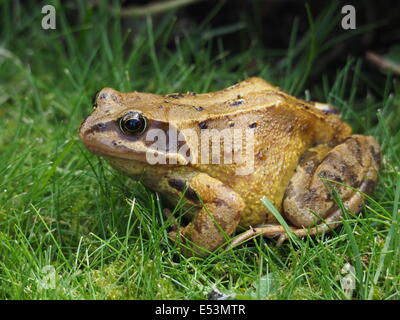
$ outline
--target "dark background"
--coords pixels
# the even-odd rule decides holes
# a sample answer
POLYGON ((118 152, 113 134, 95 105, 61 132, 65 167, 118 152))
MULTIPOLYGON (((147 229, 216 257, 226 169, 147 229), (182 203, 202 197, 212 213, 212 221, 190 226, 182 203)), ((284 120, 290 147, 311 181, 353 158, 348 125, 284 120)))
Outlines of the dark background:
MULTIPOLYGON (((289 45, 290 37, 295 18, 298 22, 298 34, 305 34, 310 28, 306 5, 308 5, 315 23, 318 16, 328 11, 330 7, 337 7, 337 20, 342 18, 340 10, 343 6, 349 4, 354 6, 356 10, 356 31, 342 30, 340 23, 335 23, 329 34, 329 38, 345 38, 332 49, 322 54, 312 67, 314 71, 310 74, 308 85, 315 81, 320 81, 320 71, 332 75, 345 64, 349 56, 358 57, 364 60, 367 52, 371 51, 381 55, 400 56, 400 1, 391 0, 339 1, 333 0, 329 1, 313 0, 306 1, 296 0, 241 0, 209 1, 205 0, 181 7, 177 12, 177 20, 186 31, 202 23, 207 15, 215 9, 217 3, 221 2, 221 7, 217 12, 214 18, 209 21, 208 26, 212 29, 234 24, 240 21, 245 21, 245 27, 237 32, 232 32, 223 36, 223 47, 233 53, 241 53, 253 43, 270 50, 286 50, 289 45), (353 33, 349 37, 349 32, 353 33)), ((363 65, 363 71, 368 76, 372 76, 378 84, 385 82, 386 74, 380 71, 377 66, 367 61, 363 65)), ((122 8, 128 8, 132 6, 145 6, 155 2, 149 1, 121 1, 122 8)), ((318 32, 319 26, 315 24, 315 28, 318 32)))
MULTIPOLYGON (((308 6, 316 32, 317 45, 322 46, 329 38, 338 40, 333 47, 318 53, 318 58, 314 61, 305 87, 311 87, 321 81, 321 73, 334 80, 336 71, 344 66, 350 56, 363 60, 362 71, 372 84, 376 93, 384 89, 387 73, 366 59, 366 54, 371 51, 383 56, 400 58, 400 1, 392 0, 327 1, 315 0, 304 1, 300 0, 200 0, 186 5, 178 6, 173 13, 176 17, 176 25, 171 35, 192 34, 198 38, 200 25, 202 30, 218 30, 231 26, 231 30, 215 37, 231 55, 244 52, 252 46, 257 46, 258 50, 268 52, 263 61, 263 54, 254 59, 247 69, 249 76, 256 75, 260 68, 259 64, 275 62, 285 58, 294 26, 298 26, 296 43, 306 37, 310 27, 310 21, 307 11, 308 6), (356 30, 343 30, 340 23, 342 17, 341 8, 349 4, 356 8, 356 30), (318 17, 329 16, 329 11, 332 17, 332 23, 325 28, 318 25, 318 17), (270 61, 271 53, 277 57, 275 61, 270 61), (212 19, 206 19, 211 13, 212 19)), ((83 23, 79 14, 81 6, 89 6, 95 9, 100 8, 104 2, 99 0, 83 1, 68 0, 59 2, 65 10, 69 23, 78 27, 83 23)), ((113 15, 112 9, 120 6, 122 14, 134 7, 142 9, 164 1, 158 0, 148 1, 142 0, 126 1, 106 1, 109 10, 108 14, 113 15)), ((121 14, 123 29, 137 30, 138 25, 145 24, 145 14, 134 16, 121 14)), ((25 10, 37 11, 37 3, 44 5, 44 1, 14 1, 14 12, 25 10)), ((170 9, 152 15, 154 29, 170 9)), ((367 89, 360 86, 358 93, 365 96, 367 89)), ((172 37, 168 46, 173 52, 175 44, 172 37)), ((218 54, 218 46, 213 46, 213 50, 218 54)))

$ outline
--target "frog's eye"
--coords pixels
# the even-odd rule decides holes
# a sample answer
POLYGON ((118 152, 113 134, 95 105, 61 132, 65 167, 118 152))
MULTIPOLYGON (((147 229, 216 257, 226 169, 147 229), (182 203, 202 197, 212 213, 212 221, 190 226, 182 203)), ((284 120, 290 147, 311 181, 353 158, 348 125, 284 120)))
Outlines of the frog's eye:
POLYGON ((119 122, 120 130, 126 134, 134 135, 138 135, 142 134, 145 130, 147 125, 147 121, 145 117, 141 114, 137 112, 130 112, 120 118, 119 122))

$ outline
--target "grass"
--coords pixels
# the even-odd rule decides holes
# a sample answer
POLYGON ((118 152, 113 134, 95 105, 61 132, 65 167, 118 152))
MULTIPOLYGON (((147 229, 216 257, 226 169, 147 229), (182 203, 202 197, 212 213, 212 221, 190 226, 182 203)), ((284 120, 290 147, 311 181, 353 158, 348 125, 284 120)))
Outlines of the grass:
MULTIPOLYGON (((57 9, 57 30, 40 29, 41 9, 35 2, 17 11, 10 1, 0 1, 1 12, 0 63, 0 299, 204 299, 213 288, 237 298, 262 299, 347 299, 339 281, 345 274, 341 271, 347 263, 355 267, 356 283, 352 299, 400 299, 400 229, 399 225, 400 165, 400 85, 390 74, 383 85, 364 73, 362 60, 351 56, 333 78, 320 71, 318 83, 308 87, 318 56, 335 46, 339 40, 328 36, 338 22, 338 7, 330 6, 318 16, 308 15, 311 26, 307 34, 300 34, 295 20, 287 50, 270 50, 255 42, 240 52, 233 53, 224 48, 223 37, 238 32, 245 38, 249 36, 249 16, 236 23, 211 30, 208 23, 219 8, 209 14, 201 25, 190 29, 180 28, 174 11, 157 16, 132 19, 129 31, 122 27, 120 18, 109 14, 106 6, 87 7, 80 0, 75 14, 63 9, 58 1, 53 2, 57 9), (356 132, 375 135, 382 146, 384 159, 379 185, 360 216, 347 215, 343 226, 332 234, 288 243, 279 248, 274 246, 274 241, 257 238, 233 250, 216 252, 205 259, 183 257, 176 246, 167 239, 169 224, 162 216, 163 204, 155 193, 111 169, 104 161, 89 153, 77 139, 77 127, 90 111, 92 95, 101 87, 113 87, 122 91, 137 90, 158 93, 217 90, 253 75, 265 78, 300 97, 329 102, 337 106, 356 132), (369 93, 361 93, 359 87, 367 87, 369 93), (78 20, 71 24, 71 15, 78 20)), ((358 28, 355 33, 368 32, 372 25, 358 28)), ((185 213, 178 207, 177 214, 185 213)))

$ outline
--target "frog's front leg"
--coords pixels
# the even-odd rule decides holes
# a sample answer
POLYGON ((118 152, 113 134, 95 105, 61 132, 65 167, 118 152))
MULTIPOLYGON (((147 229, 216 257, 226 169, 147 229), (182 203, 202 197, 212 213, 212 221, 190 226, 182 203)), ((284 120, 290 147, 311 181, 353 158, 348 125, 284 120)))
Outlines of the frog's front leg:
MULTIPOLYGON (((226 242, 226 236, 230 236, 236 229, 239 223, 244 207, 244 203, 241 197, 229 187, 220 181, 205 174, 199 173, 186 182, 185 197, 193 203, 200 205, 200 209, 191 222, 185 227, 180 229, 178 232, 181 238, 190 249, 184 249, 184 254, 188 256, 195 255, 200 256, 204 256, 216 249, 226 242)), ((173 187, 180 188, 179 184, 175 179, 171 179, 169 184, 173 187)))
MULTIPOLYGON (((320 145, 307 151, 301 158, 294 174, 290 181, 285 193, 283 201, 283 212, 285 217, 292 225, 291 230, 299 237, 318 234, 328 231, 338 226, 342 217, 342 212, 335 202, 327 185, 327 181, 321 178, 336 181, 341 184, 332 183, 331 186, 336 189, 347 209, 354 213, 359 213, 362 207, 363 197, 357 190, 367 194, 372 192, 377 182, 380 163, 380 148, 374 138, 361 135, 352 135, 343 142, 332 149, 325 145, 320 145)), ((278 246, 288 238, 282 226, 278 225, 267 226, 255 228, 239 236, 231 245, 235 245, 248 238, 261 234, 268 237, 273 237, 279 235, 278 246)))

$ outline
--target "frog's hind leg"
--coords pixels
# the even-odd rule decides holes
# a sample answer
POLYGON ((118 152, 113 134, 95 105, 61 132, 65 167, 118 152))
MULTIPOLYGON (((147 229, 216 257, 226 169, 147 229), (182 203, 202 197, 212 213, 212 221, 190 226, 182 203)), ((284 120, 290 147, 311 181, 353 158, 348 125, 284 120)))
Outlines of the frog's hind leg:
POLYGON ((368 194, 372 193, 378 178, 378 170, 380 163, 380 149, 374 138, 361 135, 352 135, 343 142, 332 149, 322 157, 323 153, 307 152, 300 161, 295 173, 291 179, 285 193, 283 201, 283 209, 285 217, 296 227, 306 227, 316 225, 321 219, 325 219, 338 208, 329 190, 326 179, 338 182, 329 184, 335 188, 346 206, 350 211, 357 213, 361 210, 362 196, 354 188, 368 194))
MULTIPOLYGON (((371 137, 360 135, 352 135, 343 142, 332 149, 324 145, 317 146, 305 153, 300 161, 295 173, 291 179, 284 195, 283 204, 284 216, 292 225, 291 229, 295 235, 301 238, 310 235, 320 234, 332 230, 338 226, 342 217, 342 212, 335 202, 327 188, 326 182, 321 177, 330 180, 339 182, 340 184, 331 184, 337 191, 347 209, 354 213, 360 212, 362 206, 363 198, 360 192, 367 194, 371 193, 377 181, 380 162, 380 149, 376 141, 371 137)), ((279 225, 272 225, 252 229, 238 236, 230 245, 233 246, 244 240, 261 234, 267 237, 279 236, 277 246, 287 239, 287 235, 283 227, 279 225)))
MULTIPOLYGON (((309 235, 313 235, 320 234, 331 231, 340 225, 343 214, 342 210, 335 205, 334 205, 330 211, 328 215, 321 223, 313 227, 305 228, 306 227, 296 228, 292 228, 293 233, 298 237, 301 238, 305 237, 309 235)), ((352 196, 348 199, 343 201, 346 209, 354 213, 358 213, 360 212, 363 201, 362 193, 370 194, 375 184, 371 184, 371 180, 364 180, 359 188, 358 187, 359 192, 354 192, 352 196)), ((283 232, 280 235, 276 246, 280 246, 288 237, 287 233, 283 232)))
MULTIPOLYGON (((361 212, 363 198, 359 191, 368 194, 372 192, 377 182, 380 163, 380 148, 375 139, 369 136, 359 135, 352 135, 343 142, 332 149, 322 157, 323 153, 313 152, 306 154, 300 161, 295 173, 290 181, 285 193, 283 204, 284 216, 298 229, 293 232, 299 236, 324 232, 337 226, 342 216, 342 212, 333 199, 326 180, 330 180, 338 182, 329 184, 336 189, 346 208, 355 214, 361 212), (312 227, 324 221, 328 223, 323 224, 312 227)), ((282 235, 280 243, 288 236, 282 235)))

